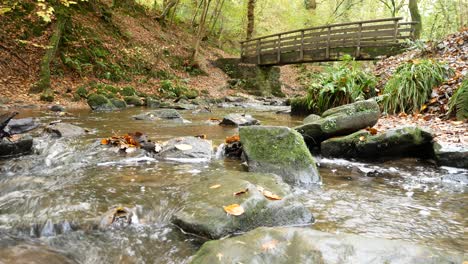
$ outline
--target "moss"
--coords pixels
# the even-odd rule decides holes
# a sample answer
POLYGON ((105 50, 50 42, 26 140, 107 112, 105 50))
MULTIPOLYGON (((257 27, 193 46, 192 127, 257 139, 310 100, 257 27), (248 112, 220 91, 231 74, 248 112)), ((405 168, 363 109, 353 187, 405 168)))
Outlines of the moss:
POLYGON ((110 102, 116 107, 120 109, 123 109, 127 107, 127 105, 125 101, 117 99, 110 99, 110 102))
POLYGON ((120 95, 125 96, 133 96, 137 94, 137 92, 134 88, 130 86, 125 86, 127 87, 124 87, 119 91, 120 95))
POLYGON ((101 94, 92 94, 88 96, 87 104, 94 110, 111 110, 116 108, 111 102, 108 98, 101 94))
POLYGON ((54 98, 54 94, 52 90, 50 89, 46 89, 40 96, 40 100, 48 102, 53 102, 54 98))
POLYGON ((199 92, 197 90, 192 89, 188 90, 188 91, 184 93, 184 96, 188 99, 194 99, 198 97, 199 96, 199 92))
POLYGON ((80 86, 75 92, 76 95, 80 98, 87 98, 88 94, 88 92, 85 86, 80 86))
POLYGON ((124 98, 125 102, 129 105, 139 106, 143 106, 143 101, 137 96, 125 96, 124 98))

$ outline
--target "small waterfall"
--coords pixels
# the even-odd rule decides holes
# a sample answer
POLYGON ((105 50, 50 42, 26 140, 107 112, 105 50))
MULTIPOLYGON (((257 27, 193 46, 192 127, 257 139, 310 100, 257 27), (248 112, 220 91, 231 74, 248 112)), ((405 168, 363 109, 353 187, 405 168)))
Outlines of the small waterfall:
POLYGON ((215 155, 215 159, 222 159, 224 157, 225 149, 225 144, 223 143, 221 144, 217 147, 217 149, 215 155))

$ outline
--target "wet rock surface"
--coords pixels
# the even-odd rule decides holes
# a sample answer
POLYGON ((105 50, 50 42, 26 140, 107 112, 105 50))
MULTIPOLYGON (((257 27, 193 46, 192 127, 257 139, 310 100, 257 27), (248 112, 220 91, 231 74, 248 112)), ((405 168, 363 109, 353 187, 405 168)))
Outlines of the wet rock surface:
POLYGON ((97 94, 92 94, 88 96, 87 102, 89 106, 90 106, 92 110, 101 111, 107 111, 116 110, 117 108, 108 98, 103 95, 97 94))
POLYGON ((45 131, 50 134, 56 137, 75 137, 80 136, 86 134, 86 130, 78 126, 67 123, 57 122, 56 123, 52 123, 46 127, 45 131))
POLYGON ((347 136, 329 139, 321 143, 321 151, 322 155, 329 157, 360 158, 365 159, 393 158, 404 157, 412 157, 429 158, 433 157, 433 137, 431 133, 420 128, 416 127, 404 127, 395 129, 388 130, 380 134, 374 135, 367 131, 360 131, 347 136))
POLYGON ((295 185, 306 185, 320 183, 321 179, 315 164, 315 160, 309 151, 301 135, 292 129, 287 127, 271 126, 254 126, 250 127, 244 127, 240 128, 240 137, 244 152, 245 157, 248 163, 249 171, 255 172, 272 173, 276 174, 282 177, 285 182, 295 185))
POLYGON ((157 120, 165 119, 174 120, 178 120, 183 121, 182 117, 178 111, 174 109, 157 109, 159 110, 155 110, 137 115, 133 116, 132 118, 136 120, 154 121, 157 120))
POLYGON ((466 147, 446 145, 442 145, 435 143, 434 148, 435 155, 438 165, 442 166, 446 166, 462 168, 468 169, 468 146, 466 147))
POLYGON ((316 121, 322 118, 318 115, 312 114, 308 116, 303 120, 303 124, 308 124, 316 121))
POLYGON ((13 135, 14 134, 20 134, 28 132, 33 130, 39 127, 40 123, 35 119, 31 118, 23 118, 19 119, 11 119, 5 129, 5 131, 13 135))
POLYGON ((221 174, 215 173, 206 176, 197 183, 190 185, 187 190, 187 195, 184 199, 182 209, 174 215, 172 222, 187 232, 213 239, 217 239, 236 232, 247 231, 260 226, 296 225, 308 224, 314 221, 310 211, 294 199, 290 192, 290 188, 277 175, 239 172, 226 172, 221 174), (237 204, 243 208, 243 214, 237 216, 227 214, 222 207, 237 204), (266 190, 281 197, 281 200, 269 200, 261 191, 266 190))
POLYGON ((230 114, 226 116, 225 116, 221 122, 220 125, 225 126, 245 126, 260 125, 260 122, 256 119, 251 116, 252 115, 242 114, 230 114))
POLYGON ((52 249, 38 242, 37 243, 29 242, 24 242, 20 243, 16 242, 11 242, 12 244, 8 245, 4 245, 6 240, 2 237, 2 242, 0 246, 0 263, 19 263, 49 264, 75 264, 79 263, 68 257, 62 252, 52 249))
POLYGON ((361 101, 351 104, 341 106, 327 110, 322 114, 322 118, 300 126, 295 128, 298 132, 302 134, 304 138, 309 145, 318 145, 325 140, 332 137, 350 134, 365 128, 374 126, 377 122, 380 115, 380 110, 378 105, 372 98, 371 100, 361 101))
POLYGON ((32 150, 33 143, 33 139, 31 136, 27 135, 20 135, 22 136, 15 137, 15 136, 11 138, 9 137, 5 137, 0 139, 0 158, 8 158, 30 153, 32 150))
POLYGON ((216 241, 210 241, 205 243, 193 258, 191 263, 279 263, 311 263, 339 264, 344 263, 360 263, 379 264, 383 263, 394 264, 423 263, 441 264, 462 263, 464 259, 462 255, 439 251, 403 241, 364 237, 350 234, 334 234, 317 231, 307 228, 293 228, 259 228, 237 237, 216 241))
POLYGON ((211 141, 195 137, 183 137, 172 139, 162 144, 162 149, 156 156, 156 158, 167 160, 171 160, 184 162, 206 162, 211 160, 213 148, 211 141))

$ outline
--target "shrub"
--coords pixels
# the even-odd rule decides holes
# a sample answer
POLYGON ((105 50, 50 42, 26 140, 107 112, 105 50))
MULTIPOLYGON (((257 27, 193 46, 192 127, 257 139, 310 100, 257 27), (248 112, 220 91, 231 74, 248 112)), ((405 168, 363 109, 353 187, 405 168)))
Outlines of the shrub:
POLYGON ((76 94, 78 98, 87 98, 88 94, 88 92, 85 86, 81 86, 76 90, 75 94, 76 94))
POLYGON ((122 96, 133 96, 137 94, 136 90, 133 87, 129 86, 125 86, 127 87, 123 87, 119 92, 122 96))
POLYGON ((450 99, 449 104, 449 114, 455 114, 458 120, 464 120, 468 119, 468 78, 467 76, 458 89, 457 89, 450 99))
POLYGON ((360 64, 353 60, 351 56, 347 55, 342 57, 343 62, 334 66, 326 67, 324 73, 308 73, 303 80, 309 88, 306 97, 299 99, 295 99, 291 106, 297 106, 303 108, 302 112, 307 109, 308 112, 320 114, 328 109, 372 97, 376 95, 374 87, 376 83, 376 78, 371 74, 363 69, 360 64))
POLYGON ((424 59, 426 60, 416 60, 405 63, 397 68, 393 76, 388 81, 384 89, 383 108, 385 112, 389 113, 410 112, 419 111, 422 106, 430 97, 433 88, 441 84, 444 80, 450 76, 453 72, 447 65, 437 61, 424 59))

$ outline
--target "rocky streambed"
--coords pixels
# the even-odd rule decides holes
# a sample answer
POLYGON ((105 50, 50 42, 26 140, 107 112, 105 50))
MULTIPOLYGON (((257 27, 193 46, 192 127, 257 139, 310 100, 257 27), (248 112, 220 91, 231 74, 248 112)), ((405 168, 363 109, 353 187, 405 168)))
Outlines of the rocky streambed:
POLYGON ((36 263, 246 263, 254 262, 283 263, 421 263, 461 263, 467 247, 465 239, 466 198, 468 170, 461 168, 439 166, 442 161, 440 148, 427 148, 431 139, 418 129, 376 134, 371 130, 359 130, 372 126, 378 117, 371 102, 332 111, 321 117, 297 118, 275 113, 286 108, 252 103, 241 105, 227 102, 209 112, 195 109, 162 111, 158 109, 134 108, 109 112, 76 111, 68 114, 35 111, 23 112, 16 118, 33 117, 42 127, 28 132, 33 139, 32 147, 24 155, 0 159, 0 261, 9 262, 12 258, 28 262, 34 254, 36 263), (102 139, 139 131, 145 135, 139 138, 142 147, 131 151, 103 144, 102 139), (240 133, 240 141, 233 142, 244 151, 225 159, 222 154, 227 138, 240 133))

